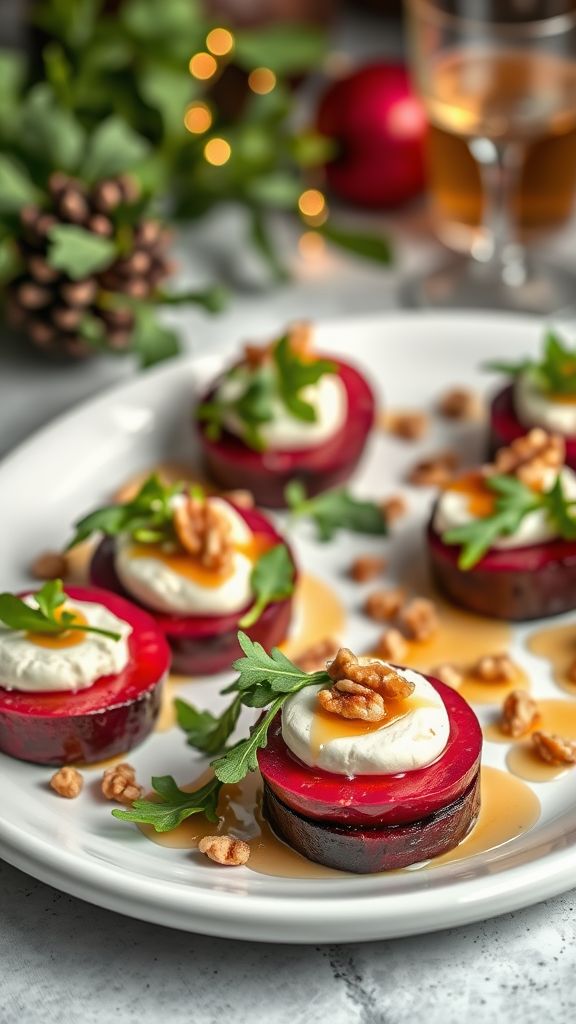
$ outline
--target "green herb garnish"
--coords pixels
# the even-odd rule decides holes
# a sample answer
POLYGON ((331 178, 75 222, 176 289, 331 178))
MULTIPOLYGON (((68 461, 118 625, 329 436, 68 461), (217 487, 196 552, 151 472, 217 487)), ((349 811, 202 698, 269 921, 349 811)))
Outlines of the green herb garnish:
POLYGON ((76 624, 74 612, 62 611, 57 615, 58 610, 65 604, 67 598, 63 590, 63 583, 59 578, 45 583, 40 590, 33 595, 37 603, 37 608, 32 607, 16 595, 7 592, 0 594, 0 622, 12 630, 58 635, 70 631, 78 631, 100 635, 115 641, 121 640, 121 634, 89 625, 76 624))
POLYGON ((293 562, 285 544, 280 543, 263 554, 256 562, 251 574, 251 586, 255 599, 254 603, 238 624, 244 629, 248 628, 256 622, 269 604, 289 597, 293 593, 295 571, 293 562))
POLYGON ((200 751, 211 754, 221 753, 211 763, 215 778, 193 793, 183 793, 169 775, 152 781, 153 787, 160 799, 156 801, 141 799, 134 802, 131 810, 114 810, 112 815, 123 820, 150 824, 158 831, 169 831, 191 814, 204 813, 210 821, 216 821, 216 807, 220 788, 224 784, 237 783, 257 767, 257 751, 266 746, 269 726, 290 695, 308 686, 331 683, 327 670, 306 674, 275 647, 268 655, 263 647, 240 632, 237 637, 245 656, 233 663, 239 678, 222 692, 233 695, 231 702, 219 716, 199 711, 182 700, 177 701, 178 721, 186 732, 189 744, 200 751), (234 731, 242 706, 253 708, 267 708, 266 712, 252 728, 248 737, 225 749, 226 743, 234 731))
POLYGON ((498 538, 513 535, 527 515, 542 508, 562 539, 569 540, 576 539, 576 500, 566 498, 560 474, 558 475, 552 488, 545 493, 533 491, 518 479, 508 475, 495 475, 486 478, 486 486, 495 493, 494 511, 488 516, 476 519, 447 531, 442 535, 443 542, 449 545, 460 545, 461 549, 458 561, 459 569, 468 570, 478 563, 498 538))
POLYGON ((85 540, 94 533, 99 531, 110 536, 116 536, 122 533, 129 533, 136 542, 143 543, 175 542, 172 499, 178 494, 183 492, 183 483, 170 486, 163 485, 156 475, 152 475, 145 482, 136 496, 130 502, 108 506, 98 509, 84 517, 75 524, 75 534, 68 546, 70 548, 85 540))
POLYGON ((547 394, 564 395, 576 394, 576 350, 572 349, 553 331, 549 331, 545 336, 542 356, 540 360, 526 359, 518 363, 494 362, 486 364, 486 369, 502 372, 512 376, 517 376, 522 373, 528 372, 539 389, 547 394))
POLYGON ((385 519, 379 506, 372 501, 355 499, 347 489, 332 490, 311 498, 307 498, 305 488, 299 480, 293 480, 286 486, 285 497, 293 517, 307 517, 313 520, 316 526, 318 538, 322 541, 329 541, 339 529, 344 528, 357 533, 376 535, 385 535, 387 531, 385 519))

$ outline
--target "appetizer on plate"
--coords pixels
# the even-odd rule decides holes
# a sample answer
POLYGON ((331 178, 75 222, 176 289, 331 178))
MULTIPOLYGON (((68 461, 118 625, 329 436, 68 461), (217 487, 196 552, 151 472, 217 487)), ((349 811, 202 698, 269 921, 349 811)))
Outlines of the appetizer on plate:
POLYGON ((225 749, 212 763, 214 777, 197 790, 186 794, 165 778, 158 780, 158 801, 136 800, 131 810, 113 812, 118 818, 152 824, 160 831, 170 830, 191 814, 203 813, 215 823, 221 786, 238 782, 249 772, 259 768, 264 782, 263 812, 277 834, 294 849, 311 860, 344 871, 367 873, 399 868, 435 857, 457 846, 475 824, 480 805, 479 772, 482 737, 478 721, 468 704, 453 690, 437 681, 376 659, 360 658, 342 648, 325 669, 307 674, 275 649, 269 654, 242 633, 239 638, 245 656, 235 663, 240 678, 225 691, 233 694, 232 702, 219 717, 187 707, 191 744, 206 752, 222 751, 234 729, 242 706, 266 708, 247 739, 225 749))
POLYGON ((549 332, 545 337, 541 359, 537 360, 528 359, 516 364, 500 363, 490 364, 489 368, 502 371, 512 378, 511 382, 494 397, 491 407, 491 454, 503 445, 508 445, 532 427, 540 427, 564 436, 566 446, 566 463, 576 469, 576 349, 571 348, 553 332, 549 332))
POLYGON ((246 345, 244 357, 218 379, 200 403, 195 414, 206 467, 212 478, 223 488, 247 487, 254 495, 257 503, 271 507, 285 507, 285 488, 295 478, 305 484, 308 494, 313 495, 334 487, 348 479, 360 459, 375 418, 375 399, 369 384, 355 368, 340 359, 316 355, 311 344, 311 331, 308 325, 299 325, 271 344, 264 346, 246 345))
POLYGON ((170 652, 163 635, 149 615, 117 595, 96 589, 69 587, 64 591, 61 580, 53 580, 34 593, 0 594, 0 750, 14 757, 46 765, 61 765, 81 761, 88 763, 118 755, 132 749, 149 735, 159 712, 162 687, 169 668, 170 652))
POLYGON ((105 535, 94 553, 90 567, 91 583, 130 598, 149 612, 172 648, 172 670, 186 674, 211 674, 229 667, 239 651, 236 635, 239 626, 246 628, 251 636, 268 645, 283 641, 289 628, 296 572, 292 554, 268 519, 257 510, 236 507, 226 498, 207 495, 199 486, 165 486, 155 476, 149 478, 132 501, 99 509, 79 521, 71 546, 98 532, 105 535))
POLYGON ((455 603, 480 614, 510 620, 527 620, 554 615, 576 608, 576 472, 565 464, 565 440, 560 436, 536 428, 496 452, 494 462, 456 478, 443 490, 435 506, 428 528, 428 547, 433 578, 440 589, 455 603))

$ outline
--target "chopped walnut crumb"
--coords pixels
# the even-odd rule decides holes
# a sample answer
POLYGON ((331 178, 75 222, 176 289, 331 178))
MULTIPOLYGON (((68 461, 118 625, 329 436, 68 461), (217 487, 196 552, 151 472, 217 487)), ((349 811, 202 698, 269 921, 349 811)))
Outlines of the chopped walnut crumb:
POLYGON ((431 675, 441 681, 446 685, 456 689, 462 684, 464 677, 462 670, 452 663, 445 662, 438 665, 431 669, 431 675))
POLYGON ((175 508, 174 515, 174 525, 179 541, 188 553, 198 558, 203 566, 211 570, 224 571, 229 567, 233 556, 232 528, 229 520, 219 505, 209 498, 191 497, 175 508))
POLYGON ((269 360, 272 346, 269 344, 263 345, 259 344, 247 343, 244 346, 244 362, 252 369, 258 369, 262 366, 269 360))
POLYGON ((406 411, 402 412, 391 413, 386 419, 387 426, 390 433, 399 438, 406 440, 419 440, 426 434, 429 424, 428 416, 424 413, 420 411, 406 411))
POLYGON ((469 389, 461 387, 454 387, 445 392, 441 397, 438 403, 438 412, 443 416, 450 419, 459 420, 474 420, 480 418, 483 410, 483 404, 479 396, 474 392, 469 389))
POLYGON ((308 673, 324 669, 328 660, 333 660, 341 646, 334 638, 328 637, 306 649, 299 655, 291 660, 303 671, 308 673))
POLYGON ((500 449, 496 454, 493 467, 489 470, 499 473, 516 475, 526 486, 537 489, 545 486, 547 471, 551 469, 560 469, 565 463, 565 441, 560 435, 549 433, 541 428, 534 428, 525 435, 513 441, 511 445, 500 449))
POLYGON ((561 764, 576 764, 576 741, 572 740, 553 734, 537 731, 532 734, 532 742, 536 752, 541 759, 550 764, 556 765, 561 764))
POLYGON ((399 588, 392 588, 388 590, 376 590, 367 597, 364 607, 365 612, 369 617, 378 622, 383 622, 392 619, 399 611, 405 599, 405 593, 399 588))
POLYGON ((199 852, 203 854, 216 863, 227 866, 240 866, 246 864, 250 856, 250 845, 244 841, 229 835, 204 836, 199 842, 198 847, 199 852))
POLYGON ((222 497, 223 497, 236 507, 242 509, 250 509, 254 508, 255 504, 254 496, 250 490, 246 489, 234 489, 222 493, 222 497))
POLYGON ((55 773, 52 776, 49 783, 50 787, 60 796, 69 799, 73 799, 79 796, 83 788, 84 780, 80 772, 75 768, 71 766, 63 766, 55 773))
POLYGON ((446 450, 418 462, 410 471, 408 475, 408 482, 416 486, 427 486, 444 487, 452 480, 454 472, 458 465, 458 456, 452 451, 446 450))
POLYGON ((327 666, 328 674, 338 687, 341 681, 351 682, 376 691, 384 697, 390 699, 400 699, 408 696, 414 691, 414 685, 406 680, 392 668, 377 661, 366 658, 359 660, 349 649, 341 648, 334 659, 327 666))
POLYGON ((380 504, 381 511, 387 525, 391 525, 406 514, 408 509, 408 504, 405 498, 401 495, 394 495, 384 500, 380 504))
POLYGON ((288 327, 288 335, 291 349, 293 353, 301 358, 310 357, 313 346, 313 328, 311 323, 307 321, 296 321, 288 327))
POLYGON ((480 658, 475 664, 472 669, 472 674, 476 677, 483 681, 490 682, 504 682, 513 680, 516 673, 514 664, 507 653, 500 653, 493 655, 486 655, 480 658))
POLYGON ((46 551, 35 558, 30 567, 31 575, 35 578, 41 580, 63 579, 67 576, 68 568, 66 556, 63 553, 55 551, 46 551))
POLYGON ((135 769, 128 763, 123 762, 104 770, 101 788, 103 794, 107 799, 116 801, 120 803, 129 804, 142 796, 143 788, 136 782, 135 769))
POLYGON ((501 731, 514 738, 518 738, 529 732, 539 718, 539 712, 537 703, 526 690, 513 690, 507 697, 502 708, 502 716, 500 724, 501 731))
POLYGON ((360 583, 370 581, 382 573, 386 567, 386 559, 377 556, 367 555, 356 557, 350 568, 350 575, 353 580, 360 583))
POLYGON ((386 711, 383 696, 370 689, 354 683, 348 680, 338 682, 338 688, 320 690, 317 695, 317 701, 324 710, 348 719, 358 719, 366 721, 377 722, 384 720, 386 716, 386 711), (343 689, 342 682, 345 687, 348 683, 350 690, 343 689))
POLYGON ((437 632, 439 625, 436 607, 433 602, 425 598, 412 598, 401 610, 399 616, 399 624, 410 638, 417 641, 426 641, 437 632))
POLYGON ((400 631, 394 628, 388 628, 379 638, 376 645, 375 652, 378 657, 398 663, 403 661, 406 656, 408 647, 406 640, 400 631))

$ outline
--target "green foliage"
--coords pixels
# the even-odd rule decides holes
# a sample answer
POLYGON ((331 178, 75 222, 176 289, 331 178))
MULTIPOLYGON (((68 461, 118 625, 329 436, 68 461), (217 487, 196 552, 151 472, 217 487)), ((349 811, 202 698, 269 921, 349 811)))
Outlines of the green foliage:
POLYGON ((79 280, 110 265, 117 254, 116 243, 110 239, 98 236, 81 227, 65 224, 57 224, 49 230, 49 247, 47 257, 49 264, 56 269, 61 270, 73 280, 79 280))
POLYGON ((155 543, 174 540, 172 498, 183 491, 183 485, 179 483, 169 486, 163 485, 156 475, 152 475, 144 483, 135 497, 129 502, 102 507, 82 518, 75 525, 75 534, 67 547, 70 549, 99 531, 111 537, 128 532, 138 543, 155 543))
POLYGON ((295 570, 293 561, 285 544, 279 543, 263 554, 255 563, 251 576, 251 587, 255 600, 252 606, 238 624, 244 629, 251 627, 261 616, 269 604, 285 599, 292 594, 294 587, 295 570))
POLYGON ((73 612, 61 610, 66 601, 62 581, 57 579, 45 583, 34 595, 38 607, 31 607, 27 602, 15 595, 7 592, 0 594, 0 622, 12 630, 56 635, 69 631, 97 634, 116 641, 122 639, 119 633, 87 625, 75 624, 75 616, 73 612))
POLYGON ((576 394, 576 349, 572 348, 557 334, 550 329, 544 337, 541 359, 526 359, 516 363, 511 363, 495 361, 486 364, 486 369, 502 372, 514 377, 526 372, 530 373, 536 384, 544 393, 556 395, 571 395, 576 394))
POLYGON ((357 533, 373 535, 385 535, 387 531, 386 523, 382 511, 378 505, 371 501, 355 499, 346 489, 328 491, 313 498, 307 498, 305 488, 299 480, 293 480, 288 484, 285 494, 286 500, 293 516, 310 518, 315 524, 319 541, 329 541, 341 527, 357 533))
POLYGON ((165 832, 174 829, 190 816, 197 814, 203 814, 209 822, 218 822, 217 807, 221 783, 215 778, 210 780, 207 784, 195 791, 189 792, 179 789, 174 779, 170 776, 152 777, 152 788, 158 796, 157 801, 142 798, 134 801, 130 810, 116 809, 112 811, 113 816, 122 820, 150 824, 158 832, 165 832))

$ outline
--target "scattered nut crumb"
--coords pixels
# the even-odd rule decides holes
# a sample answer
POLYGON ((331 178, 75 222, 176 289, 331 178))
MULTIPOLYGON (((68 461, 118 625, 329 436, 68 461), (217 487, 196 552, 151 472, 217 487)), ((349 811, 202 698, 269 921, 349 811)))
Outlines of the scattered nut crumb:
POLYGON ((203 854, 216 863, 227 866, 238 866, 246 864, 250 856, 250 845, 244 841, 229 835, 204 836, 199 842, 198 847, 199 852, 203 854))
POLYGON ((60 796, 69 799, 73 799, 79 796, 83 788, 84 780, 80 772, 75 768, 71 766, 62 766, 58 771, 53 774, 49 782, 50 787, 60 796))
POLYGON ((426 641, 437 632, 439 625, 436 607, 433 602, 425 598, 412 598, 401 610, 399 616, 399 624, 411 639, 418 641, 426 641))
POLYGON ((31 575, 35 578, 40 580, 65 579, 68 569, 66 556, 63 553, 55 551, 46 551, 37 556, 32 563, 30 567, 31 575))
POLYGON ((130 804, 135 800, 141 797, 143 792, 143 787, 136 782, 135 769, 128 763, 123 762, 104 770, 101 787, 103 794, 107 799, 126 804, 130 804))
POLYGON ((377 656, 390 661, 398 663, 403 661, 406 656, 408 648, 407 642, 401 632, 398 629, 390 628, 382 633, 376 645, 375 652, 377 656))
POLYGON ((255 505, 255 501, 253 493, 247 489, 234 489, 228 491, 222 492, 222 497, 229 501, 238 508, 245 509, 252 509, 255 505))
POLYGON ((378 622, 383 622, 392 619, 399 611, 403 604, 405 599, 405 595, 403 590, 399 588, 392 588, 388 590, 376 590, 367 597, 364 607, 364 611, 369 617, 378 622))
POLYGON ((350 575, 353 580, 360 583, 369 581, 375 578, 383 572, 386 567, 386 559, 377 556, 367 555, 356 557, 350 568, 350 575))
POLYGON ((495 457, 494 464, 488 471, 516 475, 526 486, 538 489, 545 485, 549 469, 561 469, 565 460, 565 440, 561 435, 549 433, 541 428, 534 428, 525 435, 514 440, 511 445, 498 450, 495 457))
POLYGON ((428 416, 424 413, 420 411, 406 411, 402 412, 391 413, 387 416, 385 421, 389 432, 399 438, 406 440, 419 440, 426 434, 429 424, 428 416))
POLYGON ((347 684, 353 683, 375 691, 387 699, 400 699, 408 696, 414 691, 414 684, 408 681, 391 667, 369 658, 360 659, 347 648, 341 648, 334 659, 327 666, 327 672, 338 688, 352 693, 339 685, 343 682, 347 684))
POLYGON ((501 731, 514 738, 518 738, 528 733, 539 718, 539 712, 537 703, 527 691, 518 689, 513 691, 507 696, 502 708, 502 716, 500 724, 501 731))
POLYGON ((486 655, 480 658, 472 668, 472 674, 481 680, 487 682, 504 682, 513 680, 516 674, 516 670, 514 664, 507 653, 499 653, 494 655, 486 655))
POLYGON ((559 736, 538 731, 533 733, 531 739, 538 756, 547 763, 555 765, 562 764, 576 764, 576 741, 570 740, 559 736))
POLYGON ((407 476, 408 482, 416 486, 427 486, 444 487, 452 480, 454 472, 458 465, 458 457, 453 451, 447 450, 425 458, 414 465, 407 476))
POLYGON ((308 673, 324 669, 328 660, 334 659, 340 647, 340 645, 335 638, 328 637, 306 649, 296 657, 291 660, 303 671, 308 673))
POLYGON ((258 369, 267 363, 271 355, 272 348, 271 344, 263 344, 245 343, 244 348, 244 360, 250 369, 258 369))
POLYGON ((408 504, 405 498, 401 495, 394 495, 389 498, 382 501, 380 505, 381 511, 387 525, 390 526, 407 513, 408 509, 408 504))
POLYGON ((457 420, 474 420, 479 419, 483 411, 483 404, 478 394, 469 389, 461 387, 454 387, 445 392, 441 397, 438 403, 438 413, 447 418, 457 420))
POLYGON ((431 675, 441 681, 446 685, 456 689, 462 684, 464 677, 462 670, 452 663, 445 662, 438 665, 431 669, 431 675))

